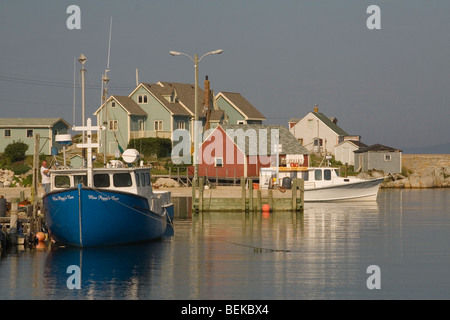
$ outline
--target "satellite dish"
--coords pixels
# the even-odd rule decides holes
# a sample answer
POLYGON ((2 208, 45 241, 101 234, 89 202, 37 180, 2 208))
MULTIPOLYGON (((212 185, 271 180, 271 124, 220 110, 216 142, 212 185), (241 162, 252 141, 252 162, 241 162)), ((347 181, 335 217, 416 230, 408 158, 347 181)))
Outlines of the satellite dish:
POLYGON ((63 144, 70 145, 72 142, 72 136, 69 134, 61 134, 59 135, 55 135, 55 141, 61 144, 63 144))
POLYGON ((134 149, 128 149, 123 152, 122 157, 125 162, 131 164, 129 163, 134 163, 138 161, 140 157, 140 155, 138 151, 134 149))

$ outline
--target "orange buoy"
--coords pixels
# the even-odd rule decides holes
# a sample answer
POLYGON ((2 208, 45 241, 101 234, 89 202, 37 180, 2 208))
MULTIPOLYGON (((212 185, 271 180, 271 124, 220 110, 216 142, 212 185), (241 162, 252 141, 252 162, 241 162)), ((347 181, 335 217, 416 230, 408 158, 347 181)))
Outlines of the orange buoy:
POLYGON ((37 233, 36 234, 36 238, 37 238, 39 242, 43 242, 45 239, 45 234, 43 232, 39 232, 37 233))
POLYGON ((270 212, 270 206, 268 204, 264 204, 262 207, 262 211, 265 212, 270 212))

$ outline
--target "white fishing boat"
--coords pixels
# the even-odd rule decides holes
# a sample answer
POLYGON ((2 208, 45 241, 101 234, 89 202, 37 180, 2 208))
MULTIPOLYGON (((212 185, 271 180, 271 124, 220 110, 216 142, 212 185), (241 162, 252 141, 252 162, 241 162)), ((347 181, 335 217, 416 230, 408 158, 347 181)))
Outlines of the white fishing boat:
POLYGON ((270 167, 260 169, 260 189, 267 189, 272 188, 277 185, 282 188, 290 189, 293 178, 300 178, 304 180, 304 202, 341 201, 376 201, 380 185, 385 178, 372 179, 366 180, 353 177, 339 177, 339 168, 327 167, 278 167, 270 167), (280 184, 276 183, 277 174, 280 184))

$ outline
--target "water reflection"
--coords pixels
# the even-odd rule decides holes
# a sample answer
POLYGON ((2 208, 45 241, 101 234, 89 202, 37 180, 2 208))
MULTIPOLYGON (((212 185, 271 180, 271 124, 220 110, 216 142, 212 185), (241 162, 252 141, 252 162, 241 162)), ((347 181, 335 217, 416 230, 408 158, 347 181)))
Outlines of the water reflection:
POLYGON ((161 277, 161 262, 165 254, 166 246, 160 245, 171 236, 169 231, 163 239, 140 244, 102 248, 90 248, 82 249, 70 247, 56 247, 49 251, 44 265, 44 284, 43 289, 47 297, 67 299, 77 298, 86 299, 138 299, 146 294, 151 287, 154 280, 161 277), (67 285, 68 280, 72 275, 77 276, 73 271, 67 271, 69 266, 79 266, 81 289, 70 289, 67 285))
POLYGON ((450 257, 447 244, 449 239, 450 217, 448 210, 448 190, 421 191, 381 190, 378 201, 371 203, 307 203, 303 213, 282 212, 260 213, 232 213, 216 212, 192 214, 189 201, 185 199, 176 206, 173 234, 153 242, 130 246, 81 250, 66 248, 12 254, 0 261, 0 282, 8 298, 59 299, 272 299, 329 299, 448 298, 450 257), (366 285, 368 265, 379 265, 382 273, 382 290, 369 290, 366 285), (81 269, 81 290, 68 290, 66 283, 69 275, 66 268, 71 265, 78 265, 81 269))

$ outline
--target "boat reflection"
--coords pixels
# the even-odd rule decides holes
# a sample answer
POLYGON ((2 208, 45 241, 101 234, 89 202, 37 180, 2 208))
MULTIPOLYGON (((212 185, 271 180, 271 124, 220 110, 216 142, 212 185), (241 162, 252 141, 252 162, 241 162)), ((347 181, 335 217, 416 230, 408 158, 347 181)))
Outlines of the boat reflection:
POLYGON ((44 284, 43 288, 47 296, 65 299, 137 299, 144 296, 143 292, 147 292, 151 286, 152 280, 161 278, 161 262, 166 252, 165 242, 169 241, 173 235, 173 229, 169 227, 163 238, 148 242, 129 245, 93 248, 59 247, 51 248, 48 253, 44 268, 44 284), (74 289, 73 284, 79 282, 81 290, 74 289), (64 296, 58 296, 58 292, 64 292, 64 296))

